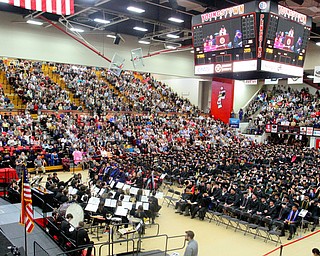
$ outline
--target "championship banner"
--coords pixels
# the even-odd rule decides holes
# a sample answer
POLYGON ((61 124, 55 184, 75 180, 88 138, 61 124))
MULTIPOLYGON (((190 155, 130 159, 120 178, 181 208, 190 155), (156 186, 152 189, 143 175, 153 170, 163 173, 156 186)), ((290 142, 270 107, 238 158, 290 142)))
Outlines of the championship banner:
POLYGON ((316 143, 315 148, 318 149, 320 148, 320 139, 316 139, 316 141, 315 145, 316 143))
POLYGON ((38 11, 51 13, 59 15, 69 15, 74 14, 74 0, 6 0, 1 2, 6 2, 11 5, 17 6, 18 7, 35 11, 38 11))
POLYGON ((211 114, 215 117, 213 118, 218 119, 222 121, 227 124, 229 123, 230 114, 231 114, 233 108, 234 94, 234 84, 232 80, 224 79, 215 79, 212 83, 211 109, 211 114))

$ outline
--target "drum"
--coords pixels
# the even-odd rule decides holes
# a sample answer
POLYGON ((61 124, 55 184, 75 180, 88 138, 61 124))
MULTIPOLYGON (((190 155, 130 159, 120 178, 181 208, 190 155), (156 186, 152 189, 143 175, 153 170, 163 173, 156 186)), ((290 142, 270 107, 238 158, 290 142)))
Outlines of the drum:
POLYGON ((68 213, 69 215, 69 213, 73 215, 73 219, 69 223, 75 227, 78 227, 78 225, 80 221, 84 221, 84 212, 82 208, 79 204, 75 203, 69 204, 71 203, 65 203, 61 205, 58 211, 60 215, 64 217, 65 218, 68 213))

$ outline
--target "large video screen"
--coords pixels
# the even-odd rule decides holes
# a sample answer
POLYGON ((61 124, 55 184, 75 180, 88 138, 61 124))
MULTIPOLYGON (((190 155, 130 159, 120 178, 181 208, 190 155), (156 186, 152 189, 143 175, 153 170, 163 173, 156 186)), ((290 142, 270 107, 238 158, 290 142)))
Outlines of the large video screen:
POLYGON ((299 54, 302 49, 303 41, 304 30, 304 26, 297 23, 280 18, 278 24, 276 35, 274 39, 274 49, 280 49, 285 51, 292 52, 299 54))
POLYGON ((204 52, 210 52, 223 50, 235 48, 240 48, 243 46, 242 44, 241 17, 237 17, 239 18, 235 18, 218 22, 213 23, 203 26, 203 42, 204 52))

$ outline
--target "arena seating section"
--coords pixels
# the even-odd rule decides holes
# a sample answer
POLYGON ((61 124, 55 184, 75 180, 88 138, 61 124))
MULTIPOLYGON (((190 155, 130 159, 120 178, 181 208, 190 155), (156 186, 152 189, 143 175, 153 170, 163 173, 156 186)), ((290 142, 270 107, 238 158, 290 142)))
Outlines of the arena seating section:
POLYGON ((249 121, 248 133, 253 134, 261 134, 264 132, 266 124, 283 124, 293 126, 306 126, 318 128, 320 127, 320 95, 318 89, 315 94, 310 93, 308 87, 299 90, 295 90, 290 87, 287 87, 278 85, 274 85, 272 89, 266 91, 262 90, 248 106, 243 116, 243 121, 249 121))

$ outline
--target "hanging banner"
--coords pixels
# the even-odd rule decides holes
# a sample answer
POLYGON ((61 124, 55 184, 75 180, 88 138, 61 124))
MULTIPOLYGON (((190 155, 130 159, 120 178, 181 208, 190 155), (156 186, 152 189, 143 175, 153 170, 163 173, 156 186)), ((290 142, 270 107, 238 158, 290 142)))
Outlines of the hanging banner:
POLYGON ((214 117, 215 119, 219 119, 228 125, 230 116, 233 108, 234 90, 234 85, 232 80, 224 79, 216 79, 218 80, 213 80, 212 85, 211 109, 211 113, 214 117))

